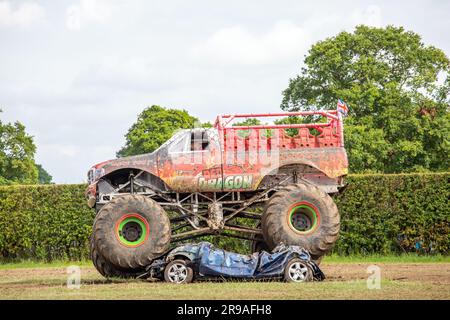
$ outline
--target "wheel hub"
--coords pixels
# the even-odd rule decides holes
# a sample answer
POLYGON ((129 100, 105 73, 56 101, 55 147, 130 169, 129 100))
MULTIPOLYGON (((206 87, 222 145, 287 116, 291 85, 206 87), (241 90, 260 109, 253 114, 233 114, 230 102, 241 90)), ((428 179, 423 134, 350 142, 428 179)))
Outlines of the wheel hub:
POLYGON ((148 223, 145 218, 140 215, 136 213, 128 214, 122 216, 119 220, 116 225, 116 236, 119 242, 123 245, 129 247, 136 247, 141 245, 145 243, 149 236, 149 227, 148 223))
POLYGON ((122 230, 122 234, 123 236, 127 241, 134 242, 139 239, 142 233, 142 229, 140 225, 137 223, 133 221, 132 221, 125 224, 122 230))
POLYGON ((303 213, 300 212, 293 215, 292 219, 292 223, 295 228, 300 231, 306 231, 310 229, 312 224, 311 218, 303 213))
POLYGON ((308 269, 307 268, 304 264, 297 262, 293 264, 292 264, 289 269, 289 275, 292 280, 296 282, 300 282, 304 281, 307 277, 308 273, 308 269))
POLYGON ((289 225, 295 232, 303 234, 308 234, 313 232, 317 228, 319 221, 319 214, 316 208, 312 205, 306 202, 301 202, 295 204, 290 208, 288 217, 288 221, 289 225))
POLYGON ((168 273, 171 281, 172 282, 176 283, 180 283, 184 281, 187 277, 187 270, 185 266, 181 264, 175 264, 171 266, 168 273))

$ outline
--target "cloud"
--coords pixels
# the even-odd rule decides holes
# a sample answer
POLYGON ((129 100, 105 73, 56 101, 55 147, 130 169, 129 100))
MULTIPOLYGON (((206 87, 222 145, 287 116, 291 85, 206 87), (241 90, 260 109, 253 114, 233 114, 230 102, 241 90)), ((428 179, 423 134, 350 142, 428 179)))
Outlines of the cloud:
POLYGON ((382 16, 380 7, 379 7, 375 5, 369 5, 363 10, 355 9, 352 13, 352 19, 353 23, 358 24, 364 24, 370 26, 377 27, 381 27, 382 25, 382 16))
POLYGON ((163 69, 159 66, 157 61, 151 57, 144 57, 128 55, 108 55, 100 58, 80 71, 73 81, 71 90, 86 96, 99 95, 110 96, 115 99, 119 95, 123 93, 130 93, 134 94, 141 93, 151 93, 168 90, 172 89, 181 83, 182 77, 177 73, 179 70, 167 67, 163 69))
POLYGON ((71 144, 59 143, 40 143, 40 148, 53 157, 58 157, 67 159, 76 157, 80 152, 81 150, 79 146, 71 144))
POLYGON ((105 1, 99 0, 80 0, 79 4, 75 4, 68 7, 66 11, 66 27, 70 30, 80 30, 85 23, 93 22, 102 23, 106 22, 110 18, 112 14, 112 9, 109 3, 105 1))
POLYGON ((94 164, 109 159, 114 158, 114 156, 116 149, 98 143, 94 146, 87 146, 82 144, 78 145, 70 145, 62 143, 51 143, 53 144, 40 143, 36 157, 36 162, 41 163, 46 170, 51 174, 57 183, 75 183, 86 182, 86 171, 94 164))
POLYGON ((67 146, 61 145, 63 146, 60 146, 56 149, 63 155, 69 157, 75 157, 79 152, 79 148, 76 146, 69 145, 67 146))
POLYGON ((45 12, 44 8, 39 5, 35 3, 28 2, 24 3, 19 6, 14 10, 11 6, 10 1, 0 1, 0 26, 16 26, 25 27, 29 26, 34 23, 39 22, 44 20, 45 16, 45 12))
POLYGON ((379 27, 382 25, 382 15, 380 7, 375 5, 369 5, 365 7, 353 9, 349 15, 349 19, 343 19, 339 13, 331 13, 326 15, 316 13, 304 20, 301 27, 290 20, 280 20, 276 22, 265 32, 253 32, 244 26, 240 25, 219 29, 208 37, 205 41, 194 46, 190 51, 190 56, 199 61, 217 64, 234 65, 279 65, 288 64, 294 61, 298 61, 299 57, 305 53, 309 47, 317 38, 317 34, 328 33, 332 30, 337 31, 347 30, 352 31, 356 25, 361 24, 379 27))
POLYGON ((220 29, 209 37, 205 42, 194 47, 191 51, 192 56, 202 60, 206 59, 216 63, 251 65, 278 63, 288 59, 298 59, 299 54, 305 51, 310 42, 310 36, 304 29, 287 20, 282 20, 275 23, 270 30, 265 33, 256 34, 241 26, 237 26, 220 29))
POLYGON ((442 2, 431 4, 414 0, 408 4, 391 1, 363 1, 315 2, 286 0, 282 2, 256 1, 230 1, 219 4, 211 1, 144 1, 99 0, 95 1, 69 0, 56 2, 44 0, 0 0, 0 98, 0 106, 4 111, 0 116, 3 121, 20 121, 26 125, 27 132, 34 136, 37 147, 36 160, 59 182, 79 182, 85 179, 87 170, 92 164, 115 157, 115 153, 125 142, 124 135, 146 105, 157 104, 168 107, 183 108, 204 121, 213 121, 217 113, 262 112, 274 112, 279 109, 282 91, 301 69, 303 56, 314 42, 333 36, 342 31, 352 32, 357 24, 388 24, 401 25, 422 35, 425 42, 450 52, 450 37, 444 37, 435 30, 448 30, 450 22, 445 15, 450 10, 450 4, 442 2), (41 25, 49 28, 33 28, 39 19, 27 19, 33 22, 26 32, 15 32, 23 22, 30 3, 37 3, 45 9, 45 20, 41 25))

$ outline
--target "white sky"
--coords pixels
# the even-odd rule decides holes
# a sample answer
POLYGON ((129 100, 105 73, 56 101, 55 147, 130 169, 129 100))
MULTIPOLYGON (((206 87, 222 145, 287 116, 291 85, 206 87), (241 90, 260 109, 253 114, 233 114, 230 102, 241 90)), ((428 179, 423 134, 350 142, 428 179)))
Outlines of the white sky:
POLYGON ((442 49, 450 56, 450 1, 443 1, 310 1, 181 1, 112 1, 101 0, 38 1, 0 0, 0 107, 4 112, 0 116, 3 121, 21 121, 33 136, 37 147, 36 161, 44 166, 58 183, 78 183, 86 180, 86 172, 92 164, 115 157, 115 152, 125 143, 124 134, 145 107, 154 104, 176 108, 183 108, 204 121, 213 120, 218 113, 259 112, 274 112, 279 110, 282 90, 286 88, 290 78, 299 73, 303 58, 311 44, 343 30, 352 31, 355 25, 364 23, 372 26, 397 25, 421 34, 425 42, 442 49))

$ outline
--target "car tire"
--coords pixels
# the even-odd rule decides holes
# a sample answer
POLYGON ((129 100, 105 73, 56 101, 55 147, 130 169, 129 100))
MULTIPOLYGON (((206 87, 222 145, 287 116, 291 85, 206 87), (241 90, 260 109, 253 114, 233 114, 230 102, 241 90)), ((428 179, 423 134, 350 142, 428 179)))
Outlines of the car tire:
POLYGON ((169 247, 171 235, 170 222, 167 213, 153 200, 141 195, 124 195, 113 199, 100 210, 94 222, 93 233, 95 247, 101 256, 107 261, 119 269, 128 270, 133 270, 146 267, 156 258, 164 254, 169 247))
POLYGON ((311 267, 306 263, 302 259, 294 258, 288 262, 285 268, 284 274, 284 278, 286 282, 294 282, 298 283, 303 282, 308 282, 313 280, 313 271, 311 267))
POLYGON ((166 282, 180 284, 191 283, 193 280, 194 273, 192 268, 188 264, 186 260, 176 259, 167 264, 164 270, 164 279, 166 282))
POLYGON ((314 261, 319 261, 319 258, 331 250, 338 237, 340 225, 340 216, 336 205, 329 195, 316 186, 307 184, 292 184, 281 189, 272 196, 267 203, 262 218, 262 230, 264 238, 269 247, 273 248, 281 242, 287 245, 298 245, 308 250, 311 256, 314 261))

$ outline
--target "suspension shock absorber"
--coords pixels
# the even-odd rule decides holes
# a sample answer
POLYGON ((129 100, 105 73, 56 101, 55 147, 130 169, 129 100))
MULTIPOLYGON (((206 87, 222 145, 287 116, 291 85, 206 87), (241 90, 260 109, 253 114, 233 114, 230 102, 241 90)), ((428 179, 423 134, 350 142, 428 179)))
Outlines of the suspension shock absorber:
POLYGON ((134 194, 134 174, 131 170, 129 177, 130 185, 130 193, 133 194, 134 194))

